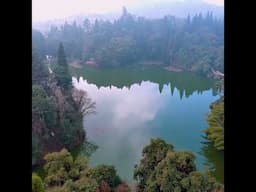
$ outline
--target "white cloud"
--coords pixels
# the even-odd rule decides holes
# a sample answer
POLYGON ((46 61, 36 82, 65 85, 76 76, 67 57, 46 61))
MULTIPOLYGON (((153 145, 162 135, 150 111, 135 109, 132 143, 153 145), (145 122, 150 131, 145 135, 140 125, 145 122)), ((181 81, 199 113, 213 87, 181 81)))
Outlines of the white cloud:
POLYGON ((136 128, 143 125, 146 122, 150 121, 154 119, 157 112, 162 104, 156 101, 159 101, 161 96, 158 90, 158 84, 155 84, 147 82, 143 82, 139 85, 135 84, 129 89, 125 87, 121 89, 114 86, 110 87, 102 87, 99 89, 93 84, 88 84, 87 81, 80 78, 79 82, 73 77, 73 82, 75 87, 79 89, 86 90, 88 93, 89 97, 93 98, 96 102, 97 107, 101 108, 107 104, 105 103, 112 105, 108 109, 107 113, 112 115, 110 117, 114 127, 118 129, 121 123, 123 128, 130 128, 128 129, 136 128), (124 126, 122 123, 126 122, 124 126))

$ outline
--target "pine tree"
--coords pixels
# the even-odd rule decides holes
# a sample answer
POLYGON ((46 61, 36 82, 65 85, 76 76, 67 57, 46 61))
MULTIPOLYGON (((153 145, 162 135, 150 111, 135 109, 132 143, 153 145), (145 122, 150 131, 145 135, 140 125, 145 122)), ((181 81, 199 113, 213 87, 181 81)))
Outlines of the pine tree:
POLYGON ((190 16, 190 14, 188 14, 186 21, 187 25, 189 25, 191 21, 190 16))
POLYGON ((125 6, 123 6, 123 11, 122 15, 123 17, 127 16, 127 10, 125 6))
POLYGON ((67 90, 68 89, 70 88, 72 84, 72 80, 70 74, 69 75, 68 65, 65 54, 63 46, 61 42, 58 49, 58 58, 57 65, 55 71, 55 75, 58 85, 67 90))

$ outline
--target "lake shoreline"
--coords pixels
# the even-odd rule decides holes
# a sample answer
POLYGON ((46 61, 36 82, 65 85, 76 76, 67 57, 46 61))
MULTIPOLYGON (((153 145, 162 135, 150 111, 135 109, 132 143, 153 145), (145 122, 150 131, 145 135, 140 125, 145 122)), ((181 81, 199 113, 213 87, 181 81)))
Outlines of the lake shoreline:
POLYGON ((181 68, 180 67, 171 65, 167 66, 161 66, 161 64, 163 63, 150 61, 146 62, 139 62, 139 63, 127 66, 122 67, 124 66, 109 67, 107 68, 101 67, 98 65, 91 65, 84 63, 81 61, 76 60, 76 61, 69 62, 69 64, 71 71, 74 70, 83 70, 87 69, 92 70, 120 70, 125 69, 123 70, 130 69, 131 69, 131 71, 145 70, 149 68, 153 68, 157 70, 163 70, 172 73, 182 73, 182 72, 186 73, 190 73, 197 76, 201 76, 209 79, 216 80, 220 79, 221 78, 216 78, 216 74, 215 76, 212 72, 210 72, 204 75, 201 75, 195 72, 181 68))
POLYGON ((173 72, 180 72, 184 71, 184 70, 178 67, 174 66, 167 66, 169 67, 164 67, 165 70, 173 72))

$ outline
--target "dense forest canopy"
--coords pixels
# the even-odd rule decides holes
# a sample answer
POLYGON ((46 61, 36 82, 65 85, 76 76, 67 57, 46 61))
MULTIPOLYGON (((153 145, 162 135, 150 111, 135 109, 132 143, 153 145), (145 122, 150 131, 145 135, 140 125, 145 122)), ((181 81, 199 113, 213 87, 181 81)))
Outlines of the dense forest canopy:
MULTIPOLYGON (((168 192, 172 191, 177 192, 197 192, 201 191, 210 192, 224 192, 224 186, 216 181, 208 172, 204 173, 197 171, 195 164, 195 157, 193 153, 189 151, 178 151, 174 150, 174 146, 159 138, 151 139, 150 143, 143 148, 143 156, 139 164, 134 167, 134 178, 137 182, 133 184, 133 191, 142 192, 168 192)), ((40 178, 37 174, 32 174, 32 192, 72 192, 70 191, 82 192, 86 191, 91 192, 130 192, 131 190, 127 183, 120 178, 114 166, 102 164, 94 167, 90 167, 88 158, 80 155, 74 158, 65 148, 60 151, 47 154, 44 158, 46 161, 44 165, 45 174, 44 178, 40 178)))
POLYGON ((47 154, 44 158, 45 160, 44 168, 45 172, 45 176, 43 179, 35 173, 32 174, 32 192, 92 192, 128 192, 130 191, 128 186, 125 182, 121 180, 114 167, 110 165, 100 165, 93 168, 89 166, 89 161, 87 157, 79 155, 75 159, 65 148, 60 151, 47 154))
POLYGON ((124 6, 122 16, 113 22, 101 20, 96 20, 93 24, 86 17, 82 25, 77 25, 75 21, 71 24, 66 23, 60 27, 52 26, 49 32, 44 37, 39 31, 33 30, 33 43, 35 48, 43 55, 47 54, 56 57, 58 44, 62 41, 66 51, 66 55, 69 60, 79 59, 83 64, 87 61, 94 61, 99 67, 111 67, 129 65, 149 61, 157 63, 163 66, 174 66, 184 70, 192 71, 201 74, 208 74, 213 70, 217 70, 223 73, 224 51, 224 23, 222 19, 216 19, 210 11, 205 15, 197 14, 192 17, 188 15, 186 19, 180 19, 173 16, 166 16, 160 19, 147 19, 143 17, 136 17, 129 13, 124 6))
POLYGON ((147 192, 151 191, 166 192, 172 191, 177 192, 196 192, 203 191, 207 192, 218 191, 224 191, 223 186, 217 182, 209 173, 202 173, 196 170, 195 162, 195 157, 193 153, 189 151, 178 151, 174 150, 174 146, 165 142, 165 141, 159 138, 151 139, 150 144, 144 147, 142 153, 143 156, 139 164, 135 168, 134 173, 134 177, 138 183, 138 192, 147 192))
MULTIPOLYGON (((70 75, 63 45, 60 43, 58 50, 57 61, 54 65, 53 73, 50 73, 46 61, 43 57, 42 53, 43 49, 41 49, 40 44, 38 50, 33 46, 32 55, 32 165, 36 165, 41 164, 43 155, 52 151, 58 150, 64 147, 71 149, 85 142, 85 132, 83 126, 83 116, 94 112, 95 105, 84 91, 80 91, 71 87, 72 80, 70 75)), ((40 38, 43 36, 37 34, 40 38)), ((38 45, 39 41, 34 44, 38 45)))

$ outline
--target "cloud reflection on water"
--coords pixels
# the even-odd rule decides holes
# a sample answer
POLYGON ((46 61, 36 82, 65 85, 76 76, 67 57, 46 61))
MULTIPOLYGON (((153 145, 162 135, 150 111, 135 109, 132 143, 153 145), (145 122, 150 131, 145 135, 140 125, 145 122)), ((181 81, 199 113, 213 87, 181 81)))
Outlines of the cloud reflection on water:
POLYGON ((132 171, 134 167, 134 162, 138 162, 141 155, 141 151, 143 147, 148 141, 150 135, 146 135, 147 132, 143 131, 144 128, 147 128, 146 124, 153 120, 162 104, 159 103, 161 95, 158 90, 158 84, 149 82, 142 82, 141 85, 137 84, 133 84, 129 89, 125 87, 121 89, 114 86, 97 88, 94 84, 90 84, 82 78, 77 79, 73 78, 73 83, 76 88, 87 91, 89 96, 96 102, 96 108, 97 116, 95 115, 90 116, 85 119, 85 125, 88 138, 98 144, 99 148, 93 155, 94 164, 104 163, 113 164, 117 167, 120 175, 127 175, 128 179, 132 177, 132 171), (128 175, 126 169, 130 169, 128 175), (121 165, 126 164, 126 167, 121 165), (122 162, 120 165, 120 158, 122 162))
MULTIPOLYGON (((121 177, 125 178, 132 183, 132 174, 135 163, 138 163, 141 156, 142 148, 149 143, 150 138, 155 137, 159 137, 163 138, 168 142, 174 144, 176 149, 188 149, 196 152, 200 150, 200 135, 205 125, 205 121, 204 116, 209 109, 209 104, 216 99, 211 90, 203 91, 199 94, 191 90, 191 97, 185 97, 181 99, 179 90, 175 88, 171 89, 170 84, 164 84, 160 92, 159 84, 148 81, 143 81, 139 84, 133 84, 129 87, 118 88, 115 86, 102 87, 92 84, 80 77, 79 80, 73 77, 73 83, 76 88, 86 90, 90 98, 96 102, 96 115, 89 116, 84 119, 84 123, 88 139, 96 143, 99 147, 92 157, 91 161, 92 165, 103 164, 107 164, 114 165, 117 169, 121 177)), ((196 160, 201 166, 203 157, 197 156, 196 160)))
POLYGON ((120 123, 122 123, 122 128, 139 128, 138 125, 142 125, 146 122, 154 120, 155 116, 157 112, 161 106, 160 99, 161 95, 158 91, 158 84, 146 81, 141 83, 141 85, 136 84, 132 85, 129 89, 125 87, 121 88, 121 89, 114 86, 108 87, 102 87, 98 89, 94 84, 90 84, 85 80, 80 77, 78 82, 74 77, 73 81, 76 88, 81 89, 87 91, 89 96, 96 102, 97 108, 104 109, 98 111, 110 113, 111 115, 107 115, 112 119, 107 121, 112 123, 113 128, 120 128, 120 123), (108 111, 104 110, 105 107, 100 104, 108 104, 112 107, 107 109, 108 111))

